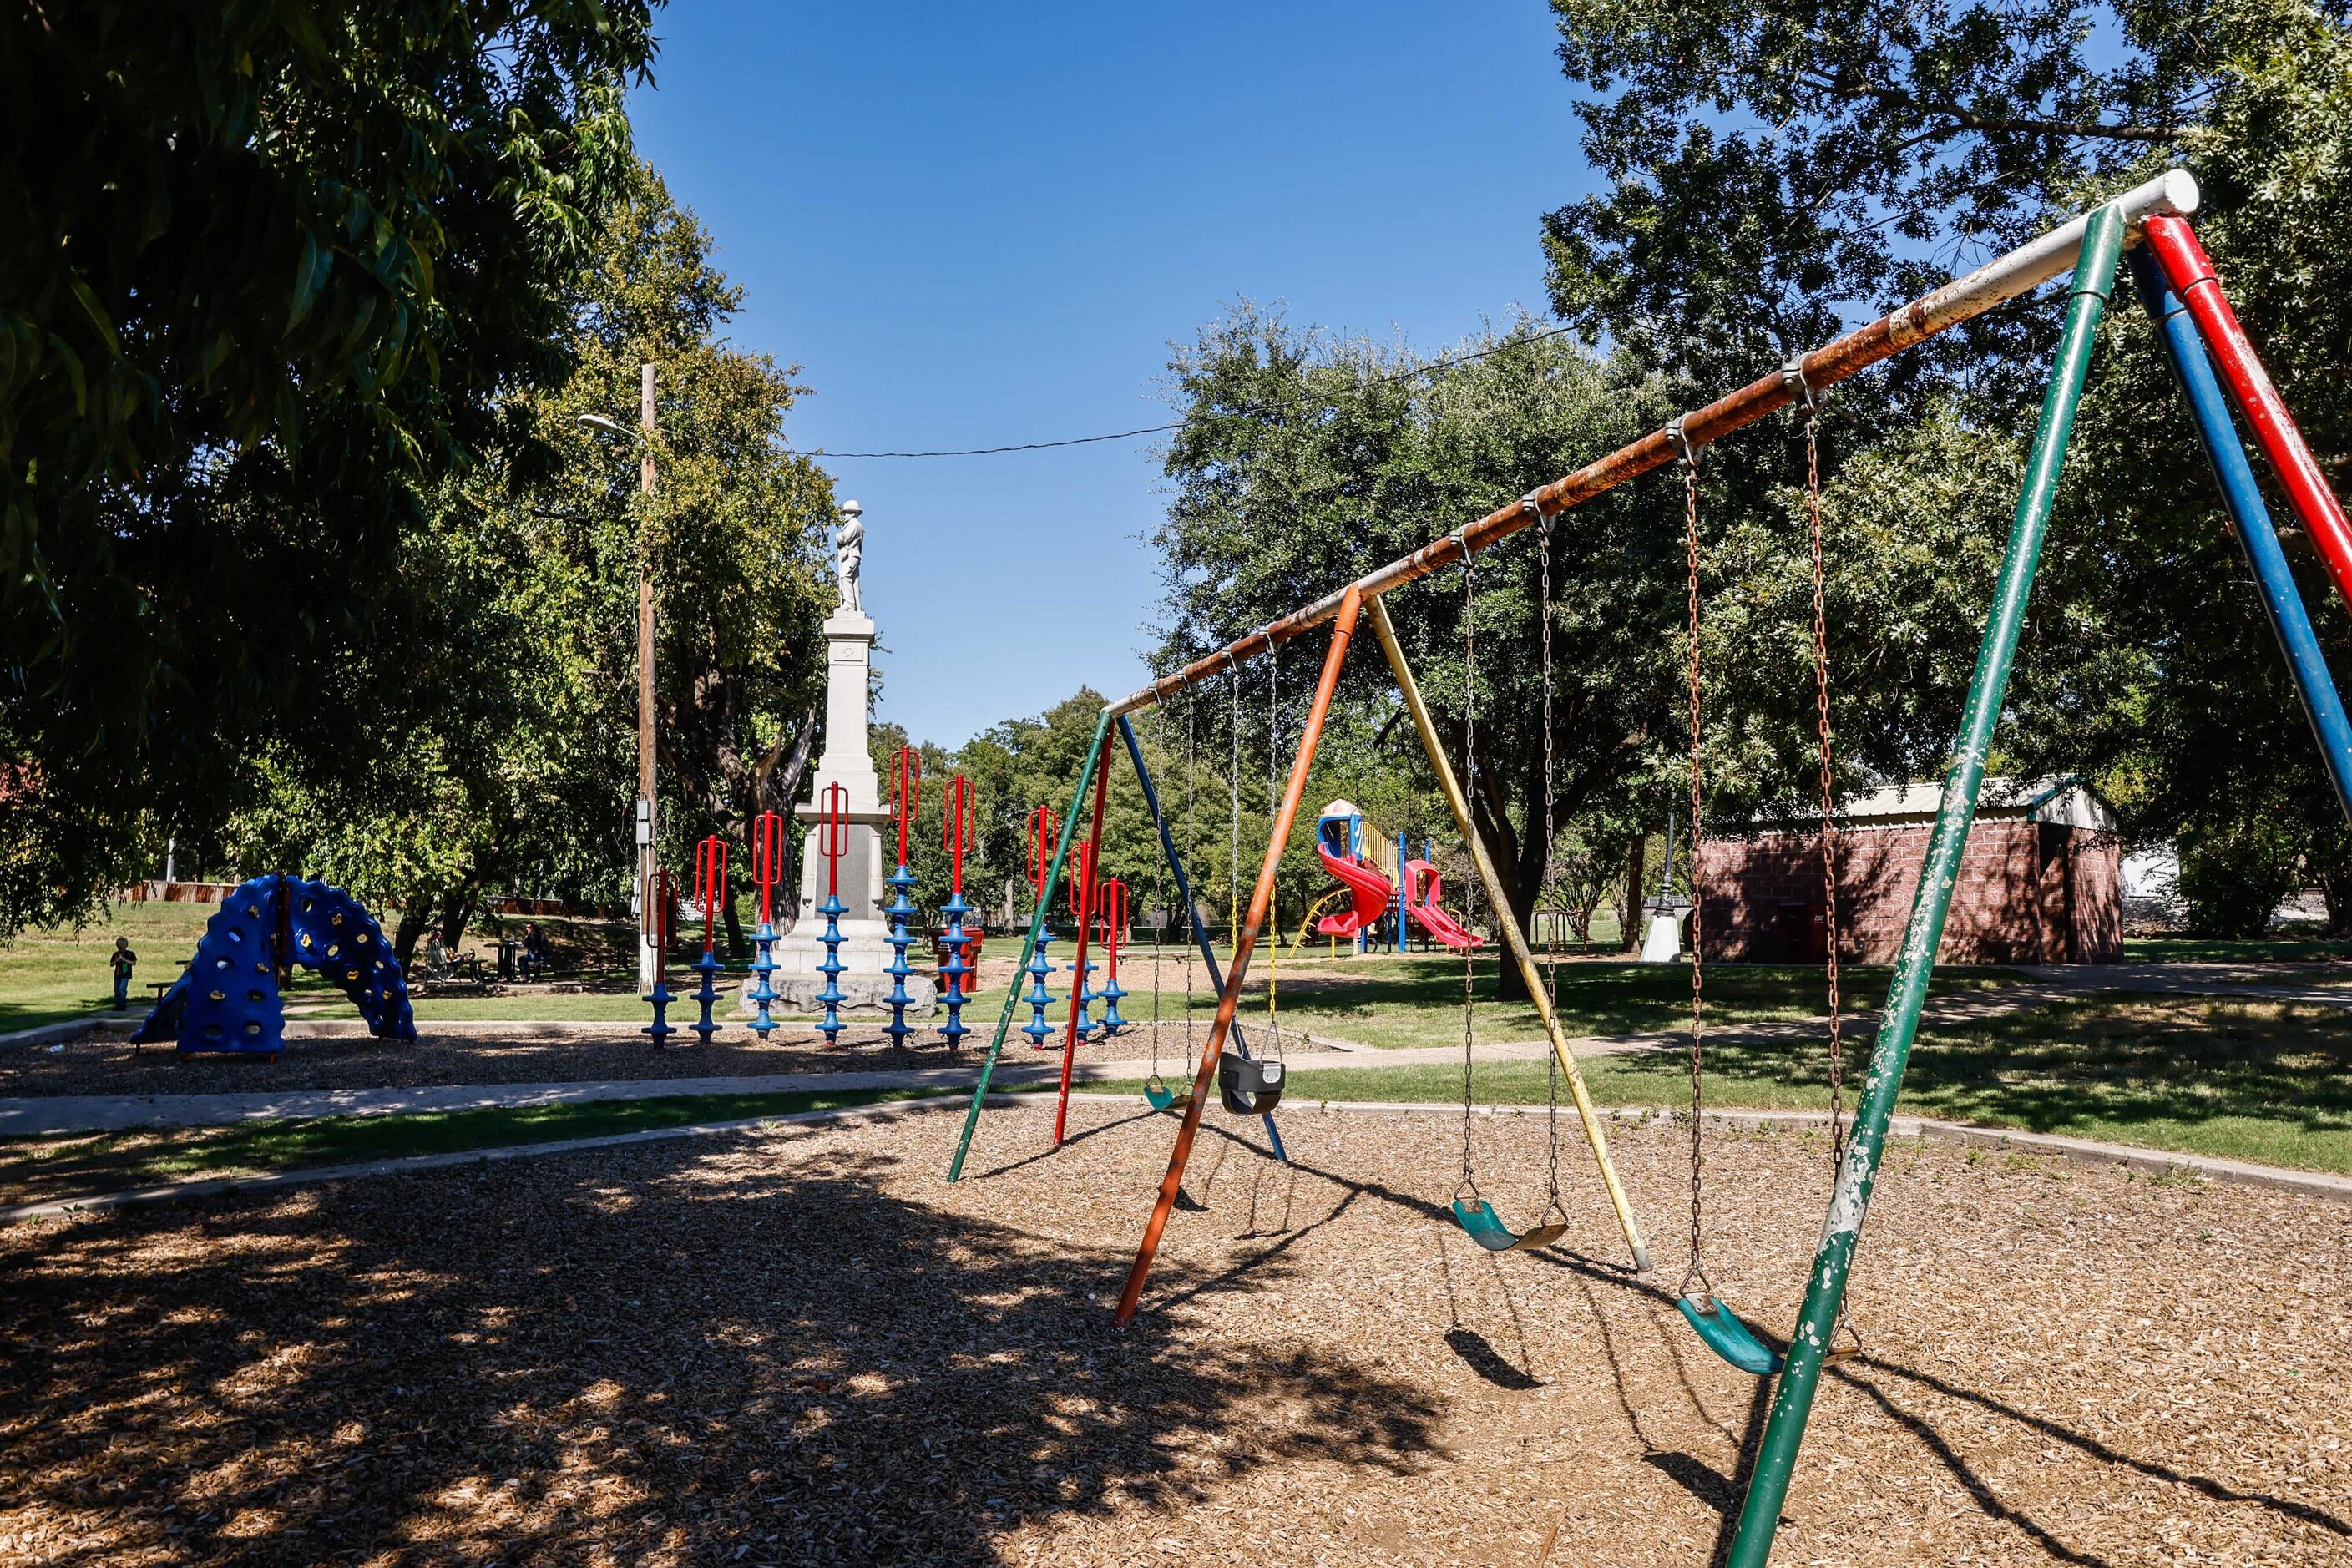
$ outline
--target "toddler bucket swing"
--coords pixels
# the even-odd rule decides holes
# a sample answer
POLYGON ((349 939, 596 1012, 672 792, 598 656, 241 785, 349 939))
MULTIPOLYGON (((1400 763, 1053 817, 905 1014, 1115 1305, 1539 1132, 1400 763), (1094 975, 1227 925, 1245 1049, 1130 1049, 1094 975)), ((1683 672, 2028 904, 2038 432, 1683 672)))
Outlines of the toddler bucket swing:
MULTIPOLYGON (((1255 1057, 1231 1047, 1220 1054, 1218 1078, 1220 1100, 1226 1111, 1237 1117, 1259 1116, 1273 1110, 1279 1103, 1286 1081, 1276 1006, 1276 977, 1280 947, 1278 934, 1271 945, 1267 988, 1268 1022, 1272 1041, 1272 1055, 1255 1057)), ((1276 709, 1278 645, 1268 643, 1268 735, 1269 825, 1279 813, 1278 731, 1276 709)), ((1233 752, 1230 791, 1237 896, 1239 812, 1240 728, 1239 679, 1237 666, 1233 675, 1231 723, 1233 752)), ((1279 928, 1270 887, 1267 925, 1278 933, 1279 928)))

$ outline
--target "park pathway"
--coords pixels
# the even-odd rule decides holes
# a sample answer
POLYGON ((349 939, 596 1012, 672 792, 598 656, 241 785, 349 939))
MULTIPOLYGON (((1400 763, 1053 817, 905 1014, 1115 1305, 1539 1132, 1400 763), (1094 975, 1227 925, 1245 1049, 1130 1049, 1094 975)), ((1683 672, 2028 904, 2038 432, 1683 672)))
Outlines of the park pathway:
MULTIPOLYGON (((704 1096, 894 1089, 970 1090, 979 1079, 977 1059, 939 1068, 748 1076, 164 1095, 15 1097, 0 1099, 0 1137, 57 1135, 161 1127, 232 1126, 253 1121, 425 1113, 704 1096)), ((1922 1022, 1934 1027, 1988 1021, 2102 993, 2221 996, 2352 1007, 2352 988, 2282 984, 2248 979, 2249 965, 2168 963, 2030 968, 2023 983, 1947 993, 1930 998, 1922 1022)), ((1371 1068, 1459 1062, 1455 1046, 1378 1049, 1312 1035, 1283 1054, 1288 1069, 1371 1068)), ((1679 1051, 1688 1047, 1686 1029, 1570 1039, 1570 1050, 1579 1058, 1679 1051)), ((1709 1029, 1709 1042, 1728 1045, 1818 1037, 1825 1017, 1709 1029)), ((1059 1054, 1006 1051, 994 1081, 1007 1089, 1034 1088, 1058 1076, 1059 1054)), ((1142 1079, 1152 1071, 1149 1058, 1076 1064, 1073 1079, 1084 1083, 1142 1079)), ((1542 1060, 1543 1041, 1480 1044, 1475 1058, 1488 1063, 1542 1060)), ((1874 1033, 1878 1013, 1874 1009, 1848 1015, 1848 1037, 1861 1044, 1874 1033)))

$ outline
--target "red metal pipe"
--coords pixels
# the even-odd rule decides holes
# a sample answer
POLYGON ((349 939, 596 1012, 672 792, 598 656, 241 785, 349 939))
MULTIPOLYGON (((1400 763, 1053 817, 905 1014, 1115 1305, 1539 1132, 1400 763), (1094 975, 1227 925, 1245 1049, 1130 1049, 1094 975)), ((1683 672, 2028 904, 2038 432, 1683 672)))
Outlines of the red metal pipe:
POLYGON ((761 889, 760 917, 763 927, 772 922, 772 895, 782 876, 783 840, 782 818, 779 813, 768 811, 760 814, 753 822, 751 847, 751 867, 753 879, 761 889))
POLYGON ((1067 1101, 1073 1079, 1074 1058, 1078 1036, 1090 927, 1096 912, 1096 868, 1105 821, 1109 767, 1101 765, 1097 769, 1089 835, 1081 851, 1077 876, 1072 883, 1072 897, 1077 925, 1076 957, 1073 963, 1069 1011, 1066 1032, 1054 1139, 1056 1148, 1065 1141, 1067 1101))
POLYGON ((1235 935, 1234 952, 1224 975, 1212 1032, 1203 1048, 1167 1172, 1114 1318, 1115 1326, 1125 1328, 1134 1317, 1158 1247, 1181 1187, 1183 1175, 1226 1039, 1230 1036, 1251 957, 1271 905, 1275 879, 1296 817, 1340 670, 1365 595, 1360 584, 1343 589, 1331 637, 1285 794, 1279 804, 1243 929, 1235 935))
POLYGON ((716 905, 725 895, 728 847, 725 840, 713 834, 698 844, 695 874, 695 895, 704 912, 706 953, 714 951, 714 922, 716 905))
POLYGON ((962 890, 963 860, 966 838, 965 826, 970 806, 971 785, 966 775, 957 774, 950 781, 943 805, 943 847, 951 857, 951 895, 960 896, 962 890))
POLYGON ((2232 395, 2341 594, 2352 605, 2352 523, 2315 460, 2238 319, 2199 239, 2186 219, 2167 215, 2149 217, 2144 226, 2147 240, 2173 290, 2185 302, 2232 395))
POLYGON ((919 751, 912 745, 901 746, 896 756, 894 769, 893 810, 898 830, 898 858, 895 865, 908 865, 908 841, 910 824, 919 810, 921 763, 919 751))
POLYGON ((828 898, 837 898, 838 860, 845 854, 847 839, 845 821, 846 799, 845 787, 837 782, 827 785, 822 795, 823 813, 818 830, 818 849, 827 859, 828 898))

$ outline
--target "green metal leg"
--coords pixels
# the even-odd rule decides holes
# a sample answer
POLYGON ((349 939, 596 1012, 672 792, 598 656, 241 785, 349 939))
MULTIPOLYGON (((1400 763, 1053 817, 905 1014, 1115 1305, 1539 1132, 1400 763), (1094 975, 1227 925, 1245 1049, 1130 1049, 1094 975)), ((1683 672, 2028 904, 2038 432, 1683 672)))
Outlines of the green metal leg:
POLYGON ((986 1056, 947 1176, 950 1183, 959 1179, 1020 996, 1018 976, 1030 963, 1060 880, 1065 861, 1097 769, 1104 753, 1112 716, 1107 707, 1098 720, 1055 853, 1045 889, 1040 895, 1007 995, 986 1056))
POLYGON ((1958 872, 2099 323, 2121 254, 2124 220, 2112 205, 2092 215, 2079 254, 2061 343, 2028 463, 1952 765, 1945 785, 1848 1150, 1744 1503, 1726 1568, 1761 1568, 1767 1563, 1832 1332, 1958 872))

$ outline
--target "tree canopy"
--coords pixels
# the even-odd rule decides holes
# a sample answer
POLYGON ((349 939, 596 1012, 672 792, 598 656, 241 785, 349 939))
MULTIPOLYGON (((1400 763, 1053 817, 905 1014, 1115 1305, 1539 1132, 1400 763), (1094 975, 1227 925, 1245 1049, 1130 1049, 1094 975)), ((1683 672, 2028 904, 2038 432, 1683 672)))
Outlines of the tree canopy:
POLYGON ((265 736, 325 758, 376 715, 360 668, 393 627, 402 554, 442 480, 511 438, 512 393, 562 379, 575 280, 634 171, 622 93, 652 55, 646 0, 274 0, 261 5, 94 0, 0 13, 0 746, 9 763, 0 931, 84 910, 139 862, 150 823, 215 819, 243 777, 239 762, 265 736))

